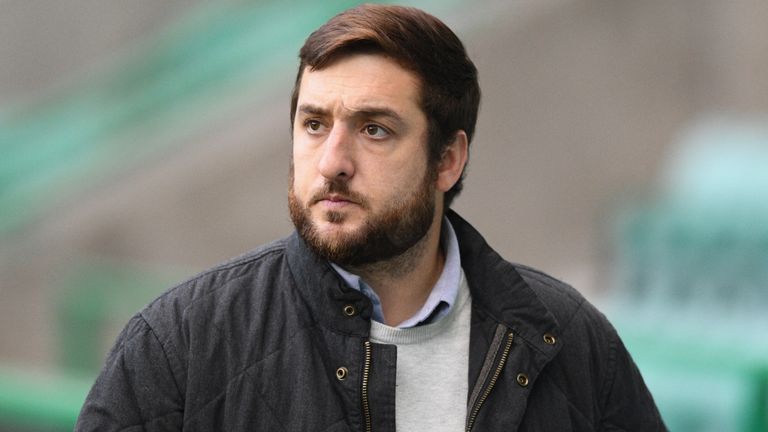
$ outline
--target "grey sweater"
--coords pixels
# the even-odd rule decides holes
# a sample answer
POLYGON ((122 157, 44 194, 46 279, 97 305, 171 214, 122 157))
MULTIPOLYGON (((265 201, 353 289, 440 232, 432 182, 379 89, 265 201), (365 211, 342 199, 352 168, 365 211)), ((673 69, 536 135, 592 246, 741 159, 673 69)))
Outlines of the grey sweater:
POLYGON ((395 408, 396 431, 464 431, 466 419, 466 397, 468 390, 467 374, 469 359, 470 324, 471 316, 471 299, 468 285, 462 271, 456 302, 445 317, 432 324, 407 328, 395 328, 372 320, 371 337, 372 342, 397 346, 395 408))

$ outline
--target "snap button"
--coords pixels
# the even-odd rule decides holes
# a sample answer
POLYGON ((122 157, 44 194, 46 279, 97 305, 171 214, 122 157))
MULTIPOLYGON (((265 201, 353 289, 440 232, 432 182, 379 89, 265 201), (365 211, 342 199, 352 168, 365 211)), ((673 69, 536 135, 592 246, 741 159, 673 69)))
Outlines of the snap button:
POLYGON ((517 383, 522 387, 527 387, 529 383, 529 379, 527 375, 523 373, 519 373, 516 378, 517 383))
POLYGON ((348 369, 345 367, 339 367, 336 371, 336 376, 338 380, 342 381, 346 379, 348 375, 348 369))
POLYGON ((355 316, 357 312, 355 307, 352 305, 347 305, 343 308, 343 312, 346 316, 351 317, 355 316))
POLYGON ((543 337, 544 342, 549 345, 554 345, 556 342, 556 338, 552 335, 548 333, 545 333, 543 337))

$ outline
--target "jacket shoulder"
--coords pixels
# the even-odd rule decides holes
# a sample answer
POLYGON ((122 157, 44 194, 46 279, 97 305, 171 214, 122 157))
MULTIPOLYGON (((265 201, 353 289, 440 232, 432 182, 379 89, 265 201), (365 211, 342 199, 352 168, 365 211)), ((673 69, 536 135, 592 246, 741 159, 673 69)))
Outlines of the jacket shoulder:
MULTIPOLYGON (((182 380, 188 369, 189 351, 209 350, 213 359, 217 346, 209 341, 220 341, 232 345, 234 340, 264 340, 258 336, 270 326, 265 324, 268 309, 284 312, 292 302, 293 290, 287 289, 293 282, 286 260, 286 240, 282 239, 265 245, 209 269, 169 289, 145 307, 137 314, 153 332, 164 349, 172 370, 182 380)), ((302 326, 298 319, 282 323, 291 327, 302 326)))
MULTIPOLYGON (((287 239, 282 239, 268 244, 209 269, 169 289, 137 313, 126 326, 107 358, 106 363, 81 415, 83 428, 91 423, 108 422, 122 427, 166 420, 164 413, 183 413, 184 418, 194 414, 227 389, 230 383, 248 367, 258 363, 285 345, 292 335, 307 327, 307 318, 295 291, 291 287, 295 284, 287 264, 287 239), (104 413, 115 417, 114 411, 123 413, 120 418, 104 419, 104 413)), ((167 421, 178 421, 183 415, 178 415, 167 421)))
POLYGON ((170 288, 142 309, 139 314, 151 324, 165 321, 169 316, 180 316, 190 307, 199 302, 214 300, 226 291, 235 292, 245 288, 254 287, 252 283, 256 278, 279 272, 286 247, 286 239, 280 239, 257 248, 208 269, 170 288))
POLYGON ((595 307, 591 305, 579 291, 569 284, 535 268, 519 264, 513 264, 514 268, 541 301, 550 311, 561 326, 566 326, 572 323, 575 316, 585 314, 606 324, 607 320, 595 307))

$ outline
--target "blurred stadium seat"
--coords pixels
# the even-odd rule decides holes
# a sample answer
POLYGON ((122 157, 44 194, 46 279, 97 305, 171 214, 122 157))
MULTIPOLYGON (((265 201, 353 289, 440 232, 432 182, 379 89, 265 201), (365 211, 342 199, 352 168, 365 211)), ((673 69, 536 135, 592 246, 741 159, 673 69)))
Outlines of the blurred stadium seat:
POLYGON ((721 118, 710 118, 695 125, 672 149, 662 179, 660 194, 652 202, 626 209, 620 218, 617 240, 618 259, 616 297, 611 316, 642 371, 670 429, 677 431, 768 431, 768 305, 768 121, 751 121, 721 118))

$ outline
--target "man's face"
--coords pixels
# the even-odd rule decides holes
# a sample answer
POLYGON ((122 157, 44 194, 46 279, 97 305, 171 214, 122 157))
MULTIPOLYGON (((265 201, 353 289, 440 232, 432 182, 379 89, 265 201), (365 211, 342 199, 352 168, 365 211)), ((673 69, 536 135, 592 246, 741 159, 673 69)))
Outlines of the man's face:
POLYGON ((427 120, 419 105, 419 82, 416 76, 382 55, 358 54, 340 59, 323 69, 314 71, 305 68, 301 82, 293 126, 293 153, 289 197, 289 206, 291 217, 299 232, 312 248, 321 255, 341 265, 359 265, 384 260, 403 253, 422 239, 431 226, 435 212, 434 170, 427 169, 427 120))

